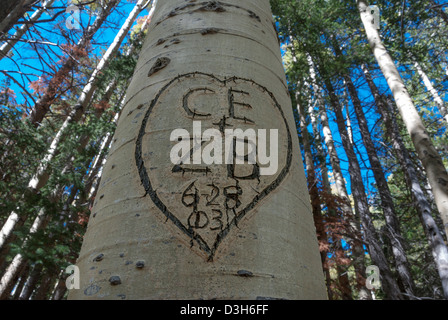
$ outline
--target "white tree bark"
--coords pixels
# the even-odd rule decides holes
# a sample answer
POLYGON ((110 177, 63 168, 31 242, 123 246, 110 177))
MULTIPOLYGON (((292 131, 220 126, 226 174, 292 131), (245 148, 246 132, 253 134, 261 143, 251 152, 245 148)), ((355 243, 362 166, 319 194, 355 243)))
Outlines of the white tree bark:
POLYGON ((326 295, 316 236, 297 139, 289 139, 288 133, 295 132, 295 125, 279 48, 268 0, 186 2, 182 0, 168 0, 158 3, 126 99, 104 170, 80 256, 77 262, 81 275, 81 289, 70 291, 69 299, 253 299, 257 298, 323 299, 326 295), (240 126, 244 128, 277 128, 282 139, 279 144, 279 169, 273 176, 261 176, 257 179, 239 179, 243 173, 222 165, 174 166, 169 157, 171 147, 170 132, 179 128, 190 129, 195 120, 202 122, 204 128, 225 128, 240 126))
MULTIPOLYGON (((46 114, 49 110, 65 77, 73 70, 77 61, 77 56, 71 56, 70 58, 65 60, 64 62, 55 73, 45 89, 45 91, 41 97, 37 101, 34 107, 29 114, 28 119, 36 128, 43 120, 46 114)), ((101 2, 101 9, 94 22, 90 24, 82 35, 77 44, 78 51, 82 51, 88 46, 94 35, 100 28, 113 10, 119 2, 119 0, 110 0, 105 4, 101 2)))
POLYGON ((414 60, 414 66, 422 79, 423 82, 427 90, 431 95, 440 113, 443 117, 446 122, 448 122, 448 112, 447 110, 444 102, 433 85, 431 81, 418 62, 418 61, 414 60))
MULTIPOLYGON (((314 92, 317 97, 317 101, 319 108, 319 114, 325 143, 327 147, 333 174, 336 189, 336 193, 343 201, 341 205, 342 210, 349 220, 350 228, 349 235, 346 239, 353 249, 353 262, 356 274, 358 284, 356 286, 359 292, 359 300, 370 300, 372 297, 370 292, 365 286, 360 284, 365 277, 364 266, 364 250, 359 243, 361 236, 361 231, 354 213, 348 193, 345 178, 343 176, 339 158, 328 119, 324 98, 322 94, 323 89, 319 84, 317 77, 316 69, 312 57, 308 53, 307 58, 314 92)), ((346 129, 349 131, 349 124, 346 129)), ((349 116, 346 121, 349 122, 349 116)), ((350 140, 352 143, 351 135, 350 140)))

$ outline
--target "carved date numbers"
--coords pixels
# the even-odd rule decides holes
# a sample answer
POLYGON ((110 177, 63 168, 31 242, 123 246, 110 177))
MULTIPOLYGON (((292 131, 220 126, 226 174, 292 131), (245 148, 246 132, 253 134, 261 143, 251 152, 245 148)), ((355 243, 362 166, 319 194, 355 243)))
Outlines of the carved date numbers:
POLYGON ((182 204, 186 207, 192 210, 189 216, 187 225, 191 229, 208 229, 212 231, 221 231, 230 224, 236 215, 236 211, 241 204, 240 198, 243 194, 243 190, 238 184, 220 187, 212 183, 201 187, 195 180, 185 189, 182 195, 182 204))

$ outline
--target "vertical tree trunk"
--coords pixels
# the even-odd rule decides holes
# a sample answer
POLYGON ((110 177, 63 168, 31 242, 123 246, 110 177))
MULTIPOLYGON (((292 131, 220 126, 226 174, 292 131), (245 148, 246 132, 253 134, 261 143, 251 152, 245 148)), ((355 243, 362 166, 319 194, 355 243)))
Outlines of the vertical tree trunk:
MULTIPOLYGON (((349 234, 355 236, 350 236, 346 239, 353 251, 353 261, 358 292, 361 300, 367 300, 371 298, 370 293, 365 286, 365 275, 364 250, 362 242, 362 238, 360 228, 352 208, 348 193, 346 186, 346 182, 342 173, 339 156, 338 156, 328 118, 324 98, 322 94, 323 90, 317 80, 316 67, 310 54, 307 58, 310 70, 310 74, 314 91, 318 101, 319 112, 324 138, 328 151, 337 193, 342 200, 341 209, 350 225, 349 234)), ((346 290, 344 297, 348 297, 346 290)))
POLYGON ((48 300, 47 297, 51 288, 52 283, 53 285, 54 276, 53 278, 49 271, 45 272, 42 276, 41 274, 40 282, 37 289, 35 293, 32 297, 32 300, 48 300))
POLYGON ((63 299, 65 294, 67 291, 66 280, 68 276, 68 274, 64 274, 65 270, 63 271, 62 271, 60 275, 56 286, 55 287, 50 300, 61 300, 63 299))
MULTIPOLYGON (((4 297, 9 294, 11 287, 15 284, 17 280, 20 275, 21 270, 25 268, 28 261, 21 253, 18 253, 13 259, 6 270, 0 281, 0 297, 4 297)), ((41 209, 35 220, 34 220, 26 239, 24 240, 23 247, 25 247, 30 237, 32 237, 44 224, 48 222, 48 217, 44 209, 41 209)))
POLYGON ((345 74, 344 76, 346 83, 354 108, 358 121, 363 142, 366 148, 368 157, 380 197, 381 201, 381 206, 385 219, 387 227, 387 234, 392 246, 392 251, 400 281, 406 293, 410 298, 414 297, 414 289, 415 285, 411 273, 404 246, 392 196, 379 158, 373 141, 370 136, 370 132, 362 106, 355 87, 349 75, 345 74))
POLYGON ((21 275, 19 280, 14 289, 14 294, 12 298, 12 300, 19 300, 20 295, 23 289, 28 278, 28 277, 30 270, 30 266, 26 266, 26 267, 21 273, 21 275))
POLYGON ((367 8, 369 3, 364 0, 358 0, 357 3, 368 40, 374 55, 381 69, 394 97, 398 109, 400 113, 420 159, 426 172, 439 213, 443 222, 446 234, 448 234, 448 175, 441 158, 434 146, 428 133, 425 128, 418 112, 391 57, 382 42, 378 31, 370 22, 370 17, 367 8))
POLYGON ((33 267, 33 269, 27 278, 26 284, 25 285, 19 297, 19 300, 28 300, 30 299, 32 295, 34 290, 36 289, 37 283, 42 272, 43 268, 42 264, 38 264, 33 267))
MULTIPOLYGON (((115 134, 78 262, 81 275, 81 289, 70 291, 69 299, 229 299, 298 298, 321 299, 326 297, 324 280, 297 139, 293 134, 295 125, 279 48, 268 0, 187 2, 180 0, 166 0, 158 4, 132 81, 127 92, 127 99, 115 134), (230 128, 277 129, 281 140, 278 145, 278 170, 271 175, 261 175, 264 164, 236 164, 231 161, 237 154, 229 151, 228 164, 219 163, 189 165, 180 160, 173 163, 169 156, 174 143, 170 142, 170 132, 176 129, 192 130, 193 122, 200 122, 203 129, 214 129, 216 140, 230 128), (134 262, 126 265, 123 259, 134 262), (105 271, 92 270, 96 266, 105 271)), ((196 154, 197 145, 185 155, 196 154)))
POLYGON ((395 150, 397 158, 405 174, 405 180, 411 193, 415 207, 418 213, 431 249, 432 253, 438 272, 440 278, 445 299, 448 299, 448 249, 444 241, 441 233, 431 214, 431 206, 420 185, 420 182, 413 163, 401 137, 397 123, 392 113, 392 109, 380 94, 373 80, 369 70, 364 63, 362 67, 365 77, 376 103, 378 111, 382 116, 395 150))
POLYGON ((31 5, 38 0, 17 0, 13 2, 6 0, 1 3, 0 16, 0 36, 8 32, 17 21, 29 10, 31 5))
POLYGON ((431 81, 421 66, 416 59, 413 59, 414 63, 414 67, 415 67, 423 82, 428 92, 429 92, 433 99, 440 113, 443 117, 446 122, 448 123, 448 112, 447 110, 444 102, 433 85, 431 81))

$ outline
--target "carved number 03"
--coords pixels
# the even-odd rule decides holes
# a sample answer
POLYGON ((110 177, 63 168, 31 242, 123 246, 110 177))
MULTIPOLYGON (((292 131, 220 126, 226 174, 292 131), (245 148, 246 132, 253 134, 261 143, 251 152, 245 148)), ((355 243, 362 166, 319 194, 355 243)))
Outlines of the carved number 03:
MULTIPOLYGON (((204 229, 210 226, 210 230, 214 231, 223 229, 225 224, 223 220, 224 214, 222 210, 214 208, 211 209, 211 222, 208 214, 207 213, 198 209, 201 198, 201 194, 193 181, 187 188, 182 195, 182 202, 185 207, 193 209, 188 219, 188 226, 193 229, 204 229)), ((238 197, 243 193, 241 189, 238 185, 224 188, 225 203, 227 224, 230 224, 229 211, 235 214, 235 210, 240 204, 238 197)), ((220 189, 214 184, 207 185, 210 189, 208 194, 205 194, 206 206, 219 206, 220 204, 215 201, 221 194, 220 189)))

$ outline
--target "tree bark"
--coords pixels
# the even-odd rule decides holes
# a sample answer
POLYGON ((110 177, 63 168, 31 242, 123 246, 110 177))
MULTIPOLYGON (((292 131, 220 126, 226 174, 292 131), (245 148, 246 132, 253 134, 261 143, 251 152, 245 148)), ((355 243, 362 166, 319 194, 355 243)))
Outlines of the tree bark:
POLYGON ((431 81, 421 66, 415 58, 413 58, 414 66, 418 73, 422 79, 423 83, 435 102, 438 109, 444 120, 448 123, 448 112, 444 102, 433 85, 431 81))
POLYGON ((297 112, 298 110, 302 141, 304 154, 308 185, 314 222, 316 228, 321 258, 321 261, 326 278, 326 282, 327 292, 329 300, 333 300, 333 295, 331 287, 331 282, 330 271, 328 267, 327 255, 328 253, 328 239, 324 224, 321 207, 322 205, 319 193, 318 184, 318 180, 315 173, 316 169, 314 164, 306 118, 306 113, 304 109, 301 105, 299 94, 296 94, 297 112))
POLYGON ((369 44, 393 95, 398 109, 401 115, 418 155, 426 172, 439 213, 443 222, 446 234, 448 234, 448 175, 441 158, 434 146, 428 133, 425 128, 418 112, 391 57, 382 42, 378 31, 369 21, 370 17, 367 11, 368 2, 364 0, 358 0, 357 4, 366 33, 369 44))
MULTIPOLYGON (((319 114, 325 143, 327 147, 331 165, 337 193, 342 200, 341 208, 345 218, 348 222, 350 226, 345 239, 352 249, 353 263, 355 271, 356 284, 356 288, 359 294, 359 299, 364 300, 370 300, 371 296, 370 292, 365 286, 365 264, 364 251, 360 227, 352 208, 345 181, 340 165, 340 161, 334 141, 328 118, 323 95, 323 89, 318 82, 316 68, 312 56, 308 54, 307 59, 314 92, 316 96, 319 109, 319 114)), ((344 298, 349 298, 348 290, 344 290, 344 298)))
POLYGON ((181 0, 168 0, 158 3, 130 86, 107 161, 77 264, 81 274, 81 289, 70 291, 69 299, 259 299, 267 298, 307 299, 324 299, 326 295, 319 253, 297 138, 292 139, 295 125, 277 38, 268 0, 186 2, 181 0), (277 128, 282 139, 278 146, 279 168, 272 176, 257 173, 257 165, 189 165, 179 162, 174 165, 169 157, 171 147, 170 131, 180 128, 189 130, 195 121, 201 121, 202 127, 212 128, 221 134, 231 126, 235 128, 277 128), (95 266, 107 271, 100 274, 90 268, 95 266), (125 265, 123 259, 134 263, 125 265))
POLYGON ((38 264, 33 267, 33 269, 29 274, 27 278, 26 283, 21 293, 20 292, 19 300, 28 300, 30 299, 32 295, 34 290, 36 289, 37 283, 42 272, 43 268, 42 264, 38 264))
POLYGON ((30 8, 33 3, 37 2, 37 0, 17 0, 13 2, 6 0, 1 3, 0 16, 0 36, 8 32, 12 27, 30 8))
POLYGON ((387 235, 391 243, 393 256, 400 281, 407 295, 412 299, 414 292, 415 285, 411 273, 400 229, 392 196, 379 158, 373 141, 370 135, 370 131, 367 122, 357 91, 349 75, 344 73, 345 80, 351 98, 358 121, 363 142, 366 148, 368 157, 380 197, 381 201, 381 206, 385 219, 387 227, 387 235))
POLYGON ((342 112, 341 107, 330 80, 326 78, 325 82, 330 98, 331 103, 336 116, 338 128, 341 136, 343 147, 347 155, 349 162, 349 173, 351 181, 351 188, 355 204, 355 212, 360 217, 363 227, 366 243, 373 262, 379 268, 382 281, 382 288, 389 299, 396 300, 403 299, 398 285, 390 269, 386 258, 378 241, 378 236, 372 221, 371 215, 362 178, 361 171, 357 157, 349 137, 342 112))

